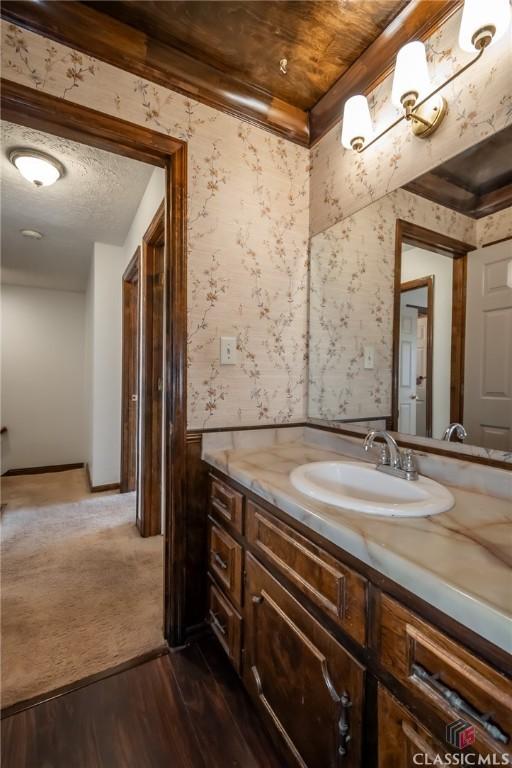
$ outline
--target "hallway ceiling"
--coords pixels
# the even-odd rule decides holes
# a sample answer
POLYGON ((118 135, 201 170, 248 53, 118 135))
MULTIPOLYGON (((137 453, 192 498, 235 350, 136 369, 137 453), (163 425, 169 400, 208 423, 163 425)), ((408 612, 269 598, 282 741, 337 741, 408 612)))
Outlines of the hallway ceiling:
POLYGON ((222 71, 227 71, 279 98, 302 109, 310 109, 410 1, 404 0, 283 0, 156 0, 117 0, 113 2, 102 0, 84 4, 143 32, 150 37, 179 50, 222 71), (288 74, 282 75, 278 64, 283 57, 288 60, 288 74))
POLYGON ((1 171, 2 179, 2 281, 12 283, 73 290, 85 290, 93 241, 97 241, 115 245, 122 245, 154 167, 140 162, 25 127, 2 121, 1 125, 2 141, 1 171), (37 189, 24 180, 8 159, 8 154, 14 147, 30 147, 50 154, 64 164, 65 176, 51 187, 37 189), (44 236, 42 240, 30 240, 20 235, 20 229, 39 230, 44 236))

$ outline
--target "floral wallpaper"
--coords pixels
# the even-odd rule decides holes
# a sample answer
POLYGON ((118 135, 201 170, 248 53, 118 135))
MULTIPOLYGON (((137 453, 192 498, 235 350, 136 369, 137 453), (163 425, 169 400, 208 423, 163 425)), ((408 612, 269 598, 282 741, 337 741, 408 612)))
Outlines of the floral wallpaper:
POLYGON ((188 427, 195 428, 304 420, 306 397, 307 300, 309 201, 309 151, 195 101, 10 24, 2 23, 2 61, 3 77, 188 141, 189 151, 189 206, 188 427), (219 365, 219 336, 224 334, 238 337, 238 365, 224 366, 219 365))
POLYGON ((311 242, 310 279, 310 351, 308 417, 332 420, 386 417, 391 415, 392 340, 395 249, 395 223, 398 218, 441 232, 457 239, 476 244, 476 221, 470 218, 404 190, 400 188, 313 237, 311 242), (365 345, 374 346, 374 369, 364 370, 363 355, 365 345))
MULTIPOLYGON (((512 122, 512 29, 508 34, 485 52, 481 60, 442 91, 448 102, 448 113, 442 125, 432 137, 424 140, 415 138, 404 121, 362 154, 345 150, 340 143, 340 124, 336 125, 311 151, 311 178, 310 235, 315 235, 417 177, 512 122)), ((461 51, 457 42, 461 11, 457 11, 427 43, 427 55, 433 84, 438 85, 457 70, 471 60, 471 54, 461 51)), ((400 115, 390 100, 392 79, 390 75, 368 96, 376 134, 400 115)))
POLYGON ((476 242, 478 246, 482 246, 494 242, 512 237, 512 208, 508 208, 485 217, 476 221, 476 242))

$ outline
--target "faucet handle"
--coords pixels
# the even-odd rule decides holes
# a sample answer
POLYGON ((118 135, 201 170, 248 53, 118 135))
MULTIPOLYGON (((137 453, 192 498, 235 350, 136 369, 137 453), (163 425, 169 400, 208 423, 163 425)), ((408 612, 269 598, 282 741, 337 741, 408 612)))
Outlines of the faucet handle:
POLYGON ((401 452, 401 467, 404 471, 409 472, 417 472, 417 467, 414 455, 411 449, 406 449, 401 452))

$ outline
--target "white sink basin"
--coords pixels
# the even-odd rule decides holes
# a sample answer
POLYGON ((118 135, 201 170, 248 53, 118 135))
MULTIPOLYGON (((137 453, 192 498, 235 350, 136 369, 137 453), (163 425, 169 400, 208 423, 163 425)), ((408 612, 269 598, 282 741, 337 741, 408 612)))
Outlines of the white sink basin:
POLYGON ((405 480, 385 473, 366 463, 358 461, 329 461, 327 462, 315 462, 296 467, 290 474, 290 481, 297 490, 314 499, 349 510, 367 514, 400 517, 419 517, 433 515, 449 510, 454 505, 454 499, 450 491, 438 483, 423 476, 414 481, 405 480))

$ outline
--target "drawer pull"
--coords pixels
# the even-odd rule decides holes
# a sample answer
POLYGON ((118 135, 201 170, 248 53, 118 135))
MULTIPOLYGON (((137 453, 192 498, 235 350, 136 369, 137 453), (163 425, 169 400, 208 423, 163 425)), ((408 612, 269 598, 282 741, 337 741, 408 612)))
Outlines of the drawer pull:
POLYGON ((222 635, 226 635, 226 628, 221 622, 218 618, 217 614, 214 611, 210 610, 210 617, 213 624, 221 633, 222 635))
POLYGON ((348 715, 348 709, 353 705, 347 692, 344 692, 341 697, 340 701, 341 705, 341 713, 338 724, 338 728, 340 736, 340 744, 338 748, 338 753, 342 758, 347 754, 348 748, 348 744, 351 738, 350 731, 350 727, 348 715))
POLYGON ((507 744, 510 738, 497 726, 490 721, 491 714, 481 714, 476 710, 455 691, 442 683, 439 679, 439 675, 428 672, 425 668, 415 662, 412 666, 412 671, 414 675, 432 689, 446 701, 447 701, 454 710, 470 717, 488 734, 496 741, 507 744))
POLYGON ((256 595, 252 597, 252 603, 256 605, 258 605, 262 603, 263 601, 263 597, 260 595, 256 595))
POLYGON ((225 515, 230 515, 230 511, 228 505, 220 500, 217 496, 212 499, 212 505, 225 515))
POLYGON ((227 570, 228 566, 227 562, 216 552, 213 552, 213 556, 214 560, 222 569, 227 570))

